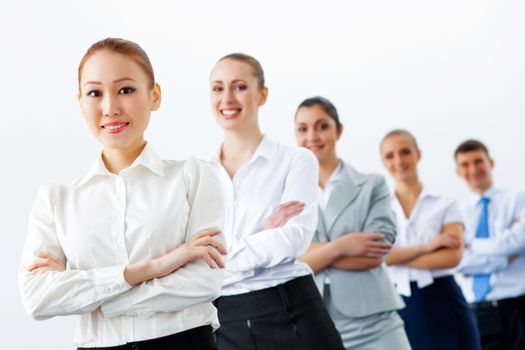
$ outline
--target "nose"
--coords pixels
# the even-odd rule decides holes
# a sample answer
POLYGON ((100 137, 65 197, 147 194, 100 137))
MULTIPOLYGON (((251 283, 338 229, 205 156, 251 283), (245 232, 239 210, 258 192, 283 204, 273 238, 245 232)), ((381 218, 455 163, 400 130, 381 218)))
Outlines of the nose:
POLYGON ((110 96, 105 96, 103 102, 103 108, 102 112, 104 116, 109 117, 119 116, 121 113, 120 106, 118 102, 118 99, 110 96))
POLYGON ((319 136, 315 128, 309 128, 306 133, 306 137, 307 141, 311 142, 318 141, 319 137, 319 136))
POLYGON ((225 89, 223 94, 222 97, 222 102, 225 104, 231 103, 233 100, 233 92, 231 89, 227 88, 228 89, 225 89))

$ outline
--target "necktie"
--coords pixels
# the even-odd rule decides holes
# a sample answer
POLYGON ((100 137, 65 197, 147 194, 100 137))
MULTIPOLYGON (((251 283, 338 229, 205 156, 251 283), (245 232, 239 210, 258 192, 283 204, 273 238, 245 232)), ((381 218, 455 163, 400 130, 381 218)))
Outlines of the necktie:
MULTIPOLYGON (((475 237, 478 238, 489 238, 489 227, 488 222, 489 218, 488 207, 490 199, 485 197, 480 198, 481 209, 481 213, 478 224, 475 237)), ((490 289, 489 281, 490 277, 490 274, 474 274, 473 277, 473 290, 475 298, 475 302, 479 302, 482 301, 490 289)))

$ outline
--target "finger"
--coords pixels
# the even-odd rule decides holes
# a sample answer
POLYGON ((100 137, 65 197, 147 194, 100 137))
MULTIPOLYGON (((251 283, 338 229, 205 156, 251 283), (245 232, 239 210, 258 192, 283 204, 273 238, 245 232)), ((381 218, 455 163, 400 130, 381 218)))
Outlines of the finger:
POLYGON ((208 252, 209 255, 214 261, 219 268, 224 268, 224 264, 220 256, 215 253, 212 249, 209 249, 208 252))
POLYGON ((277 211, 297 204, 302 204, 302 202, 296 201, 289 201, 284 203, 283 203, 278 206, 275 211, 277 211))
POLYGON ((392 248, 392 244, 388 242, 374 241, 370 241, 367 246, 370 248, 375 249, 390 249, 392 248))
POLYGON ((365 234, 368 239, 375 240, 383 240, 385 238, 384 234, 380 233, 367 233, 365 234))
POLYGON ((227 251, 223 244, 216 240, 208 236, 209 237, 204 237, 194 242, 194 246, 204 246, 204 247, 208 246, 212 246, 223 254, 227 254, 227 251))
POLYGON ((47 259, 38 258, 34 260, 32 265, 32 269, 34 269, 42 267, 47 267, 50 263, 51 262, 47 259))
POLYGON ((295 216, 300 213, 304 210, 304 206, 299 206, 301 207, 293 207, 288 209, 283 213, 285 214, 284 216, 288 218, 288 219, 295 216))
POLYGON ((213 259, 207 252, 203 254, 203 258, 210 268, 215 269, 217 267, 213 259))
POLYGON ((41 258, 47 258, 51 255, 46 251, 41 251, 36 254, 36 255, 41 258))
POLYGON ((195 236, 192 237, 192 240, 196 240, 201 238, 204 237, 210 236, 214 236, 220 233, 220 230, 212 228, 213 229, 209 229, 198 232, 195 236))

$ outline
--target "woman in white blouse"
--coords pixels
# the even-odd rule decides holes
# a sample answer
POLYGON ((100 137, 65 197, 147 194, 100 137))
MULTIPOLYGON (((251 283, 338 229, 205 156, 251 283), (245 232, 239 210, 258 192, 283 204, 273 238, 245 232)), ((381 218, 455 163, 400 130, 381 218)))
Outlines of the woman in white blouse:
POLYGON ((230 54, 218 60, 210 75, 212 109, 218 124, 224 131, 224 141, 211 157, 221 174, 221 180, 226 197, 225 207, 226 215, 224 230, 228 247, 229 258, 226 267, 222 296, 216 300, 221 326, 217 333, 217 344, 221 350, 234 349, 256 349, 263 350, 288 349, 344 349, 341 339, 323 304, 314 282, 308 265, 297 260, 309 246, 315 230, 317 218, 317 187, 318 167, 316 159, 310 151, 301 148, 284 146, 273 142, 260 131, 258 119, 259 107, 265 103, 268 95, 261 66, 255 58, 244 54, 230 54))
POLYGON ((453 200, 436 195, 424 188, 418 176, 417 167, 421 154, 414 136, 406 130, 393 130, 384 137, 380 146, 381 157, 384 165, 388 171, 396 180, 395 194, 392 199, 392 206, 397 218, 397 238, 394 246, 386 259, 393 280, 406 305, 405 309, 398 311, 405 323, 405 328, 413 350, 452 349, 480 349, 479 336, 469 308, 459 287, 454 280, 454 267, 458 265, 461 259, 463 243, 463 227, 461 214, 457 205, 453 200))
POLYGON ((102 145, 102 151, 86 175, 75 181, 43 187, 39 193, 30 216, 28 237, 23 253, 19 275, 19 285, 23 302, 28 313, 37 320, 62 315, 79 315, 75 342, 79 348, 130 349, 216 349, 211 329, 218 327, 217 312, 211 302, 220 293, 223 277, 221 254, 226 252, 222 244, 223 198, 216 175, 208 163, 191 159, 187 161, 166 161, 159 158, 143 137, 152 112, 158 108, 161 100, 160 87, 155 81, 151 64, 145 52, 135 43, 121 39, 108 38, 92 45, 83 57, 78 70, 80 107, 89 129, 102 145))

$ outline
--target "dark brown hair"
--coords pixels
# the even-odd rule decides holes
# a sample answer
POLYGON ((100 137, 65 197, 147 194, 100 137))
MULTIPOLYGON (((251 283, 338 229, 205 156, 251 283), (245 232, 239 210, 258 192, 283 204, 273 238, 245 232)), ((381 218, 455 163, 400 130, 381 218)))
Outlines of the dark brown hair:
POLYGON ((480 141, 474 139, 470 139, 461 143, 456 149, 454 153, 454 159, 456 159, 458 154, 461 153, 466 153, 468 152, 481 150, 484 151, 488 158, 490 158, 489 152, 487 147, 480 141))
POLYGON ((123 55, 131 58, 140 66, 148 77, 149 78, 151 87, 153 88, 155 83, 155 79, 152 65, 145 51, 136 43, 125 39, 117 38, 107 38, 96 42, 89 47, 79 64, 78 71, 78 80, 80 85, 82 69, 89 58, 96 53, 100 51, 107 51, 123 55))
POLYGON ((336 130, 339 131, 341 130, 341 125, 337 110, 331 101, 323 97, 319 96, 315 96, 306 99, 300 103, 296 111, 296 116, 297 118, 297 113, 300 109, 304 107, 309 108, 309 107, 318 106, 327 114, 333 119, 336 125, 336 130))

